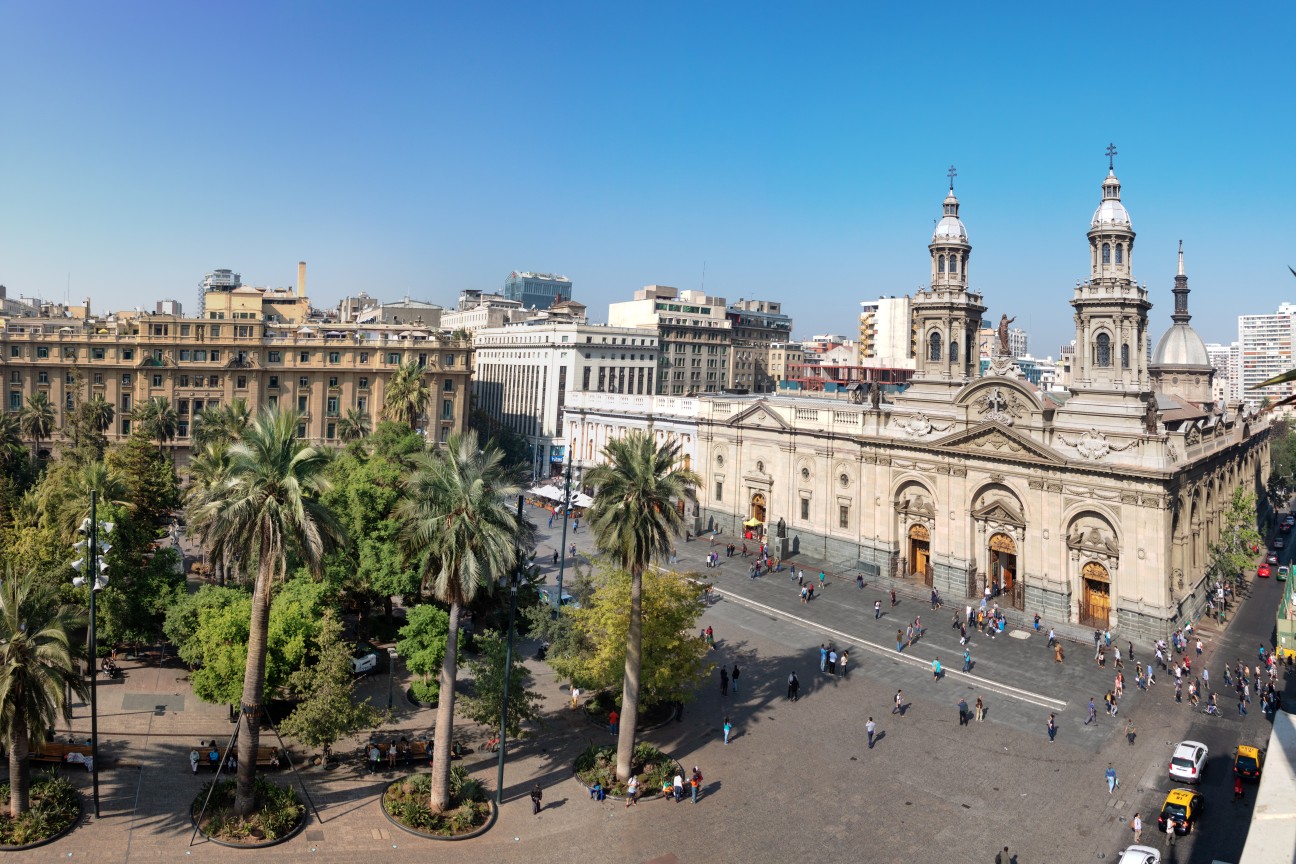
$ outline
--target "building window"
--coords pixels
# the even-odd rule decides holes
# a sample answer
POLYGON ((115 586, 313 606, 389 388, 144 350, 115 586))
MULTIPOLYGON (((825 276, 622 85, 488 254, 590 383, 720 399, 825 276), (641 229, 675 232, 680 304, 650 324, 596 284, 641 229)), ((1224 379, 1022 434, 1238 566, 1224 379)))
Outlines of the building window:
POLYGON ((179 362, 191 362, 191 351, 186 349, 182 349, 179 353, 179 362))
POLYGON ((329 364, 340 364, 340 352, 329 352, 328 359, 329 364))
POLYGON ((19 391, 11 390, 9 396, 9 411, 20 411, 22 407, 22 393, 19 391))
POLYGON ((220 336, 221 330, 221 325, 210 325, 210 335, 214 338, 220 336))
POLYGON ((163 381, 163 376, 159 374, 153 374, 152 377, 152 387, 157 388, 161 388, 163 381))
POLYGON ((129 418, 125 418, 121 420, 121 433, 124 435, 129 436, 131 429, 131 422, 129 418))
POLYGON ((339 378, 336 376, 330 376, 328 384, 329 388, 337 388, 339 385, 339 378))
POLYGON ((1112 364, 1111 351, 1111 339, 1109 335, 1105 333, 1099 333, 1095 340, 1095 365, 1099 368, 1110 368, 1112 364))
POLYGON ((443 400, 442 415, 442 420, 453 420, 453 400, 443 400))
POLYGON ((849 527, 849 515, 850 507, 843 504, 839 506, 839 528, 845 529, 849 527))
POLYGON ((942 352, 941 337, 939 332, 932 332, 929 337, 929 360, 933 362, 939 362, 942 358, 942 352))
POLYGON ((332 439, 336 438, 336 424, 331 422, 326 425, 326 439, 332 439))
POLYGON ((307 413, 308 397, 303 395, 298 397, 297 404, 297 409, 299 413, 307 413))
POLYGON ((270 351, 268 356, 269 362, 273 363, 277 363, 281 362, 281 351, 270 351))
POLYGON ((179 377, 178 386, 183 387, 188 387, 190 384, 190 379, 188 375, 180 375, 179 377))
POLYGON ((164 352, 160 349, 154 349, 152 353, 152 357, 154 362, 161 364, 164 362, 164 352))
POLYGON ((715 483, 715 490, 714 497, 715 501, 719 502, 723 501, 723 490, 724 486, 723 481, 716 480, 715 483))
POLYGON ((216 375, 208 376, 208 387, 216 387, 220 386, 220 377, 216 375))
POLYGON ((236 377, 236 389, 247 389, 247 380, 246 376, 240 375, 236 377))
POLYGON ((65 396, 65 409, 69 411, 74 410, 75 406, 75 395, 70 393, 65 396))
POLYGON ((358 380, 358 389, 365 390, 369 389, 369 379, 366 377, 360 377, 358 380))
POLYGON ((180 327, 180 336, 187 337, 191 335, 191 325, 187 324, 181 324, 180 327))
POLYGON ((212 350, 210 353, 210 358, 212 362, 219 362, 221 354, 221 352, 217 350, 212 350))
POLYGON ((945 257, 943 254, 938 257, 938 273, 945 273, 946 266, 945 257))
POLYGON ((1102 243, 1101 256, 1102 263, 1106 265, 1111 263, 1111 248, 1109 243, 1102 243))
POLYGON ((298 425, 297 430, 297 437, 302 439, 306 439, 306 426, 304 423, 298 425))
POLYGON ((451 379, 446 379, 443 383, 443 392, 449 393, 454 392, 454 381, 451 379))
POLYGON ((279 379, 277 375, 269 376, 268 383, 268 387, 271 389, 278 389, 279 385, 279 379))
POLYGON ((299 387, 305 388, 309 386, 309 380, 307 376, 299 376, 299 387))
POLYGON ((419 353, 417 362, 419 367, 423 368, 427 366, 427 353, 419 353))
POLYGON ((299 363, 308 363, 310 356, 308 351, 300 351, 299 354, 299 363))
POLYGON ((326 401, 326 411, 329 416, 336 416, 339 412, 339 401, 337 396, 329 396, 326 401))
POLYGON ((131 373, 123 373, 121 376, 121 381, 122 385, 129 386, 132 382, 132 378, 131 373))
POLYGON ((21 373, 15 369, 10 372, 10 382, 13 384, 21 384, 21 373))
POLYGON ((133 349, 123 349, 121 352, 122 359, 126 361, 132 361, 134 352, 133 349))
POLYGON ((360 352, 359 357, 359 364, 367 364, 369 361, 369 352, 360 352))
POLYGON ((177 402, 177 413, 182 416, 187 416, 190 412, 190 403, 188 399, 179 399, 177 402))
POLYGON ((360 412, 363 413, 367 410, 367 397, 361 396, 357 398, 357 407, 360 412))
POLYGON ((807 497, 800 500, 800 518, 803 520, 810 520, 810 501, 807 497))
POLYGON ((451 430, 449 426, 442 426, 440 433, 440 443, 444 444, 448 443, 448 438, 451 430))
POLYGON ((177 436, 181 438, 187 438, 189 435, 189 420, 178 420, 177 427, 177 436))
POLYGON ((400 357, 399 353, 393 352, 389 352, 387 355, 387 365, 399 365, 400 361, 400 357))
POLYGON ((450 367, 454 367, 455 363, 455 356, 452 354, 446 354, 444 357, 444 366, 448 368, 450 367))
MULTIPOLYGON (((21 358, 21 348, 18 346, 11 346, 10 353, 11 358, 21 358)), ((95 349, 96 357, 95 359, 103 359, 103 349, 95 349)))
POLYGON ((950 274, 956 274, 958 271, 958 259, 956 255, 949 255, 949 270, 950 274))
POLYGON ((949 355, 951 363, 959 363, 959 344, 957 340, 952 339, 949 348, 949 355))
POLYGON ((121 412, 129 412, 131 409, 131 394, 122 394, 120 398, 121 408, 121 412))
POLYGON ((1115 260, 1118 265, 1123 263, 1123 244, 1117 243, 1115 249, 1116 251, 1115 260))
POLYGON ((37 359, 48 359, 49 355, 49 348, 46 346, 38 346, 37 351, 37 359))
POLYGON ((49 384, 49 376, 47 371, 39 371, 38 374, 38 384, 47 385, 49 384))

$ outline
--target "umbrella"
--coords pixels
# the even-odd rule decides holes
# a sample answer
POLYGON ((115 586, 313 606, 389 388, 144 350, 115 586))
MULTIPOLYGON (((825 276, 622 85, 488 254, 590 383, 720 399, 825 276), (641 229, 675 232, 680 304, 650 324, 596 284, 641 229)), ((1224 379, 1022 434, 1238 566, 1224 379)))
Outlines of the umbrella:
POLYGON ((758 526, 763 524, 763 521, 755 518, 753 518, 743 522, 744 526, 749 527, 753 527, 758 526))

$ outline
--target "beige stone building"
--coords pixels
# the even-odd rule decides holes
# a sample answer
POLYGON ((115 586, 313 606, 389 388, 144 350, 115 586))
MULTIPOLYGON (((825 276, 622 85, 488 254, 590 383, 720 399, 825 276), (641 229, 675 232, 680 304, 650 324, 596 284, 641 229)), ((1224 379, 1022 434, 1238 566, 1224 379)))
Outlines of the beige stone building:
MULTIPOLYGON (((1113 171, 1108 174, 1088 235, 1091 276, 1076 286, 1072 299, 1077 345, 1070 391, 1042 395, 1026 382, 1003 344, 981 378, 977 342, 984 305, 966 281, 971 252, 952 187, 929 247, 932 282, 913 299, 918 366, 910 388, 889 402, 873 392, 853 403, 819 398, 704 396, 697 403, 700 527, 738 533, 746 523, 765 529, 783 556, 799 554, 828 562, 837 571, 862 570, 872 579, 908 580, 938 589, 949 602, 981 597, 988 588, 1000 604, 1053 621, 1112 628, 1128 639, 1163 635, 1203 610, 1208 592, 1207 563, 1234 488, 1262 488, 1268 473, 1267 417, 1214 409, 1191 398, 1203 384, 1168 380, 1199 366, 1192 337, 1177 329, 1149 371, 1148 293, 1131 276, 1134 232, 1113 171)), ((1176 327, 1187 327, 1185 285, 1176 283, 1176 327)))
POLYGON ((96 317, 4 317, 0 348, 7 388, 5 407, 11 412, 19 411, 33 392, 44 391, 55 407, 60 430, 75 403, 101 394, 117 411, 109 440, 121 439, 130 433, 132 409, 154 397, 166 397, 179 414, 179 433, 170 446, 182 457, 187 456, 194 419, 203 408, 244 398, 252 408, 280 403, 302 412, 301 437, 329 444, 338 443, 338 422, 353 408, 379 421, 388 379, 401 362, 418 362, 426 368, 431 397, 422 427, 433 440, 444 441, 452 431, 465 428, 470 393, 471 345, 431 330, 400 325, 317 323, 309 319, 310 304, 302 291, 275 291, 245 287, 206 293, 203 319, 132 312, 96 317))

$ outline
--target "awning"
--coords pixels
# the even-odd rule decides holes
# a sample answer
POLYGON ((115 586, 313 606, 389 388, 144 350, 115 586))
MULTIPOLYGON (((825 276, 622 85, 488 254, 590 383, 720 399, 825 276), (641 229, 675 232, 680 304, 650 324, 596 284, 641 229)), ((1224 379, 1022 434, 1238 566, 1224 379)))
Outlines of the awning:
POLYGON ((564 498, 563 491, 552 485, 547 485, 535 491, 540 496, 556 501, 560 501, 564 498))
POLYGON ((577 493, 571 503, 574 507, 587 508, 593 504, 593 498, 583 493, 577 493))
POLYGON ((744 522, 743 525, 746 527, 755 527, 764 524, 762 520, 753 518, 744 522))

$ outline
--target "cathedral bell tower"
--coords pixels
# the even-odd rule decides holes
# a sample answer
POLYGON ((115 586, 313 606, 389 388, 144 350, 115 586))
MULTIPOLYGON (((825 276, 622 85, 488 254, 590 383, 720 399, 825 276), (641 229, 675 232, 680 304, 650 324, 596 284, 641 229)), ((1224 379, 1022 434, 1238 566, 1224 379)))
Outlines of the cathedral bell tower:
POLYGON ((959 203, 952 186, 956 171, 952 166, 949 171, 950 187, 943 204, 943 213, 935 228, 929 247, 931 262, 930 286, 917 292, 912 305, 915 340, 915 389, 931 391, 945 389, 952 393, 978 376, 980 363, 976 337, 985 309, 981 304, 981 295, 968 289, 968 267, 971 249, 965 228, 959 217, 959 203))
POLYGON ((1135 235, 1129 215, 1121 201, 1121 185, 1114 172, 1115 146, 1108 145, 1109 172, 1102 184, 1102 198, 1093 216, 1088 234, 1091 263, 1090 278, 1077 284, 1071 304, 1075 311, 1076 337, 1076 355, 1073 390, 1143 392, 1149 390, 1147 313, 1150 308, 1146 288, 1140 288, 1132 274, 1132 251, 1135 235))

